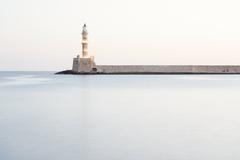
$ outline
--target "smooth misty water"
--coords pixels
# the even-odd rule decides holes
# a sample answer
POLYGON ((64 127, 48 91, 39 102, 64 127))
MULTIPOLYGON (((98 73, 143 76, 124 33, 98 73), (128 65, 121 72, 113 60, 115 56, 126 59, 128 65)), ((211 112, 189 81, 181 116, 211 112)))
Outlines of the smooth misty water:
POLYGON ((240 76, 236 75, 154 75, 150 76, 128 75, 79 76, 55 75, 51 72, 0 72, 0 160, 161 160, 240 160, 240 76))

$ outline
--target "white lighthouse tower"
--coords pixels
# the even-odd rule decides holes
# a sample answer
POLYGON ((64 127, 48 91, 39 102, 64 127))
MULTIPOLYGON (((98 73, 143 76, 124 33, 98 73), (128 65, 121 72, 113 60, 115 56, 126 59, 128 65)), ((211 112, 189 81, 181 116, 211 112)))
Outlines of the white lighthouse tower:
POLYGON ((96 71, 96 66, 94 62, 94 57, 88 55, 88 33, 86 24, 84 24, 82 31, 82 54, 81 56, 77 55, 77 57, 73 59, 73 65, 72 70, 75 72, 84 72, 88 73, 96 71))
POLYGON ((82 32, 82 56, 83 58, 87 58, 88 56, 88 34, 86 26, 86 24, 84 24, 82 32))

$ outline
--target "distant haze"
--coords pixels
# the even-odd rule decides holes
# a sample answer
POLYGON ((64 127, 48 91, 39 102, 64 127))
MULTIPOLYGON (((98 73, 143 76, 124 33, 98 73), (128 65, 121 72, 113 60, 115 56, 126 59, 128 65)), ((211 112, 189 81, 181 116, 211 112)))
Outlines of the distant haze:
POLYGON ((81 34, 82 26, 86 21, 89 33, 89 53, 95 56, 95 60, 97 64, 205 64, 223 64, 240 65, 240 1, 238 0, 121 0, 37 0, 0 0, 0 70, 57 70, 70 69, 72 64, 72 58, 81 52, 81 34))

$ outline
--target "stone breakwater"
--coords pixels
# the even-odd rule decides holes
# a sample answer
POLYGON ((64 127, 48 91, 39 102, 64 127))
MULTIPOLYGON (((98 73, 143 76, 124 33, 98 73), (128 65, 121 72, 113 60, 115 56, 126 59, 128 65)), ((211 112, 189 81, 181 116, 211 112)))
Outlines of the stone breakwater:
POLYGON ((96 68, 93 68, 93 70, 89 72, 75 72, 71 70, 61 71, 63 72, 59 72, 56 74, 240 74, 240 66, 220 65, 215 65, 209 66, 211 65, 96 65, 96 68))

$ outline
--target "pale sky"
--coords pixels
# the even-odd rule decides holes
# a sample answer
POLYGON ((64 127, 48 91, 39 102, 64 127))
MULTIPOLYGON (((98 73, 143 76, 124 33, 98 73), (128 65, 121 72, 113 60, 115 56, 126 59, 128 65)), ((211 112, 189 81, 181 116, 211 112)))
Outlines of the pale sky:
POLYGON ((193 64, 211 64, 209 65, 219 64, 240 65, 240 0, 84 0, 0 0, 0 70, 50 70, 55 71, 67 69, 71 69, 72 63, 72 58, 81 52, 81 33, 82 25, 86 22, 88 27, 89 35, 89 50, 90 54, 95 56, 95 60, 97 64, 193 64))

